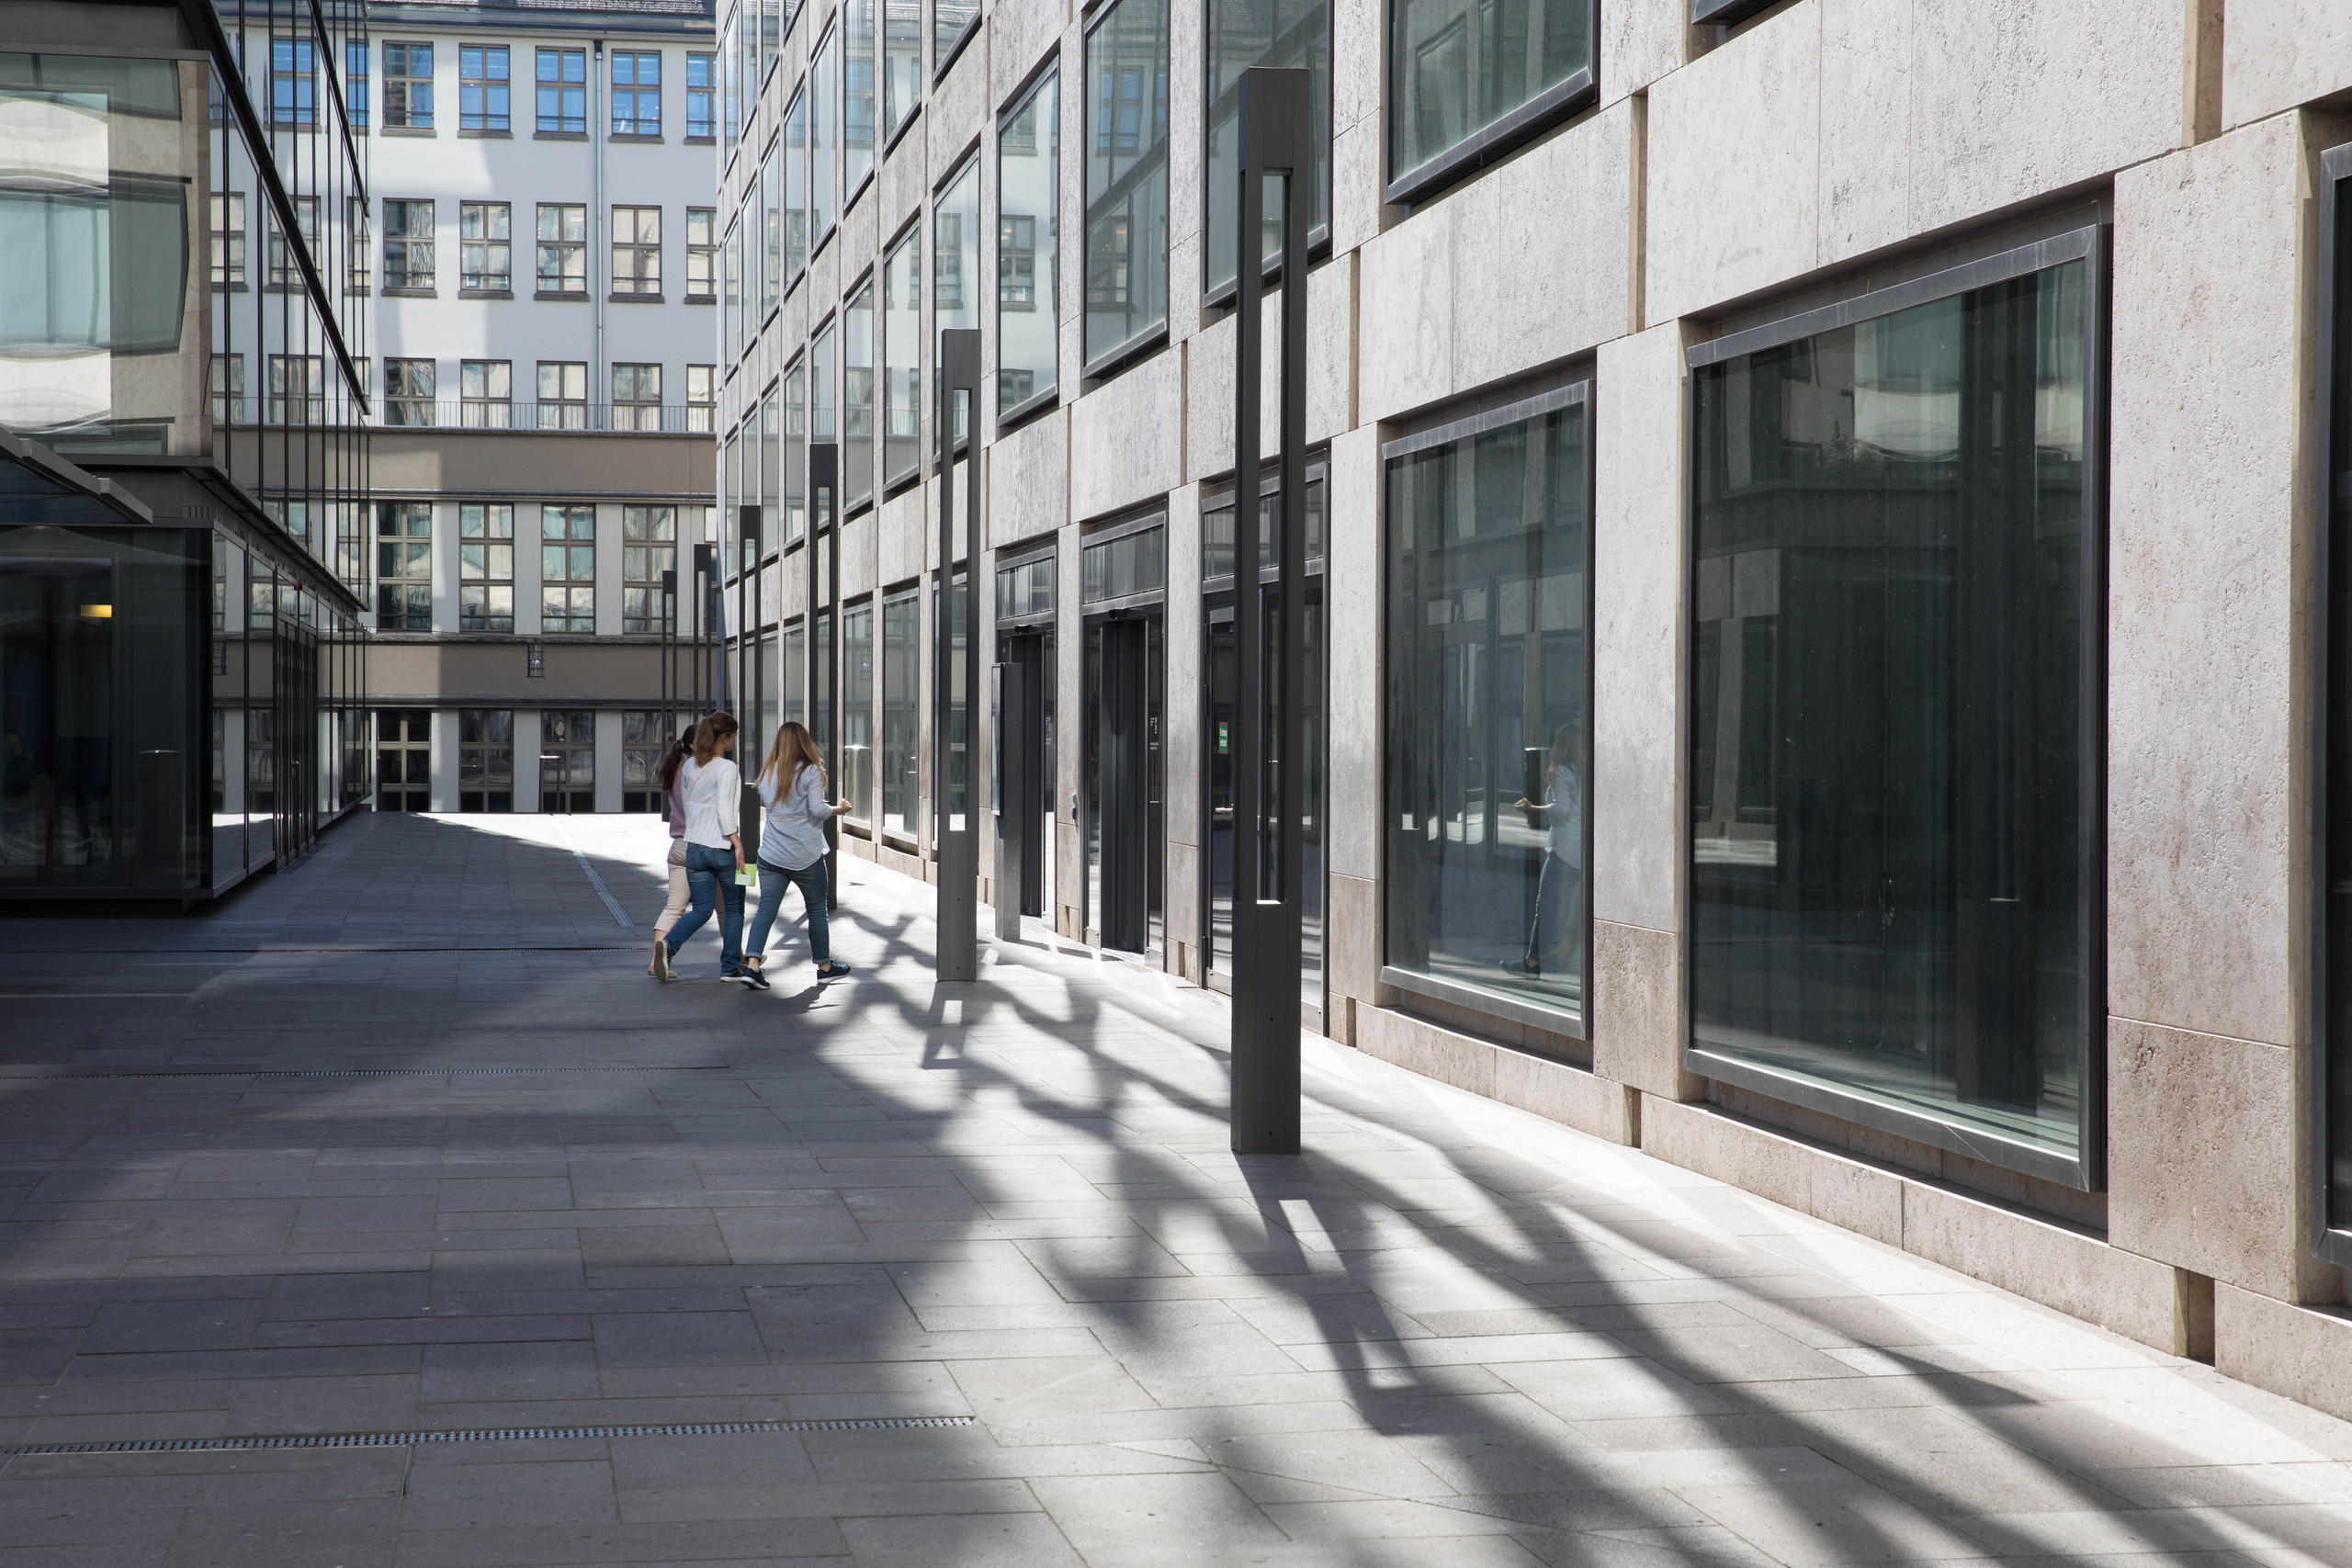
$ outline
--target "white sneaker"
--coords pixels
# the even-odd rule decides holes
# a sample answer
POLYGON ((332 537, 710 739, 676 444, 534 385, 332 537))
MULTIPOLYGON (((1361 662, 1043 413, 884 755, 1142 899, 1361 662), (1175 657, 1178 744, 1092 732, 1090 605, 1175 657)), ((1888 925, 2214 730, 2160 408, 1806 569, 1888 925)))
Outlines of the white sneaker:
POLYGON ((652 960, 649 972, 659 980, 666 982, 676 978, 668 952, 665 939, 657 939, 653 945, 652 960))

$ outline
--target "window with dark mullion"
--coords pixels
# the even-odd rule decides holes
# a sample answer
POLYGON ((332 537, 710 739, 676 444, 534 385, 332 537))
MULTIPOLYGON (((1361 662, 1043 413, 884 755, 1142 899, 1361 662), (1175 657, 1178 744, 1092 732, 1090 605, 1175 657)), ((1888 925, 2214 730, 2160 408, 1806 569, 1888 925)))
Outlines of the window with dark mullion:
POLYGON ((511 129, 510 51, 507 46, 463 45, 460 49, 461 83, 460 130, 491 133, 508 132, 511 129))
POLYGON ((537 132, 544 135, 584 135, 586 130, 585 51, 578 49, 543 48, 537 49, 536 95, 537 132))
POLYGON ((1086 40, 1086 221, 1084 354, 1090 367, 1163 327, 1167 321, 1170 19, 1167 0, 1118 0, 1103 10, 1086 40))
POLYGON ((662 132, 661 101, 662 55, 658 51, 619 51, 612 52, 612 135, 658 137, 662 132))
MULTIPOLYGON (((1207 164, 1205 179, 1204 288, 1213 293, 1230 284, 1235 276, 1239 82, 1242 71, 1258 66, 1306 69, 1314 86, 1310 112, 1310 209, 1312 230, 1327 230, 1329 220, 1329 186, 1332 26, 1329 0, 1209 0, 1206 87, 1207 164)), ((1262 256, 1270 262, 1280 255, 1282 211, 1271 195, 1264 204, 1262 256)))
POLYGON ((1390 73, 1388 177, 1393 186, 1427 171, 1440 176, 1465 146, 1534 106, 1566 92, 1580 102, 1585 96, 1572 85, 1593 82, 1596 0, 1388 0, 1390 73))

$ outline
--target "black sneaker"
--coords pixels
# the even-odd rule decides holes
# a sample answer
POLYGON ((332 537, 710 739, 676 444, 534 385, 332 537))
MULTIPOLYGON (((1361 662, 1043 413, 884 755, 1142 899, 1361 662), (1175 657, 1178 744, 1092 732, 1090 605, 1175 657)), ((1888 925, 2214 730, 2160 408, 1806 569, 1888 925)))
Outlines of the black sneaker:
POLYGON ((750 987, 756 984, 747 970, 740 969, 723 971, 721 977, 723 981, 741 984, 750 987))
POLYGON ((763 966, 746 965, 739 976, 749 987, 759 990, 769 990, 771 987, 763 973, 763 966))
POLYGON ((816 972, 818 979, 821 982, 841 978, 851 973, 851 965, 834 961, 824 966, 820 966, 816 972))

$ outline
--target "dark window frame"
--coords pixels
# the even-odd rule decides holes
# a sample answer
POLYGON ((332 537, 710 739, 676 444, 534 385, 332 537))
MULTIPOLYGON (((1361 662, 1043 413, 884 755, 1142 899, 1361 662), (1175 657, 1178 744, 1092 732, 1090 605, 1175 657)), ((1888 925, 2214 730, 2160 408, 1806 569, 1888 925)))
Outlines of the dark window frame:
MULTIPOLYGON (((1853 1123, 2082 1191, 2104 1190, 2106 1149, 2106 777, 2108 560, 2108 428, 2110 230, 2101 221, 1738 331, 1688 349, 1683 389, 1686 472, 1683 490, 1684 604, 1698 604, 1698 519, 1701 470, 1698 369, 2079 260, 2085 264, 2083 522, 2077 729, 2079 840, 2075 882, 2082 919, 2076 938, 2079 970, 2077 1149, 2073 1156, 1923 1111, 1907 1111, 1811 1079, 1802 1079, 1709 1051, 1697 1043, 1693 1011, 1685 1004, 1678 1062, 1689 1072, 1853 1123)), ((1694 956, 1696 921, 1686 918, 1680 938, 1686 999, 1694 956)), ((1693 840, 1686 812, 1679 852, 1686 876, 1692 861, 1693 840)), ((1695 659, 1699 625, 1688 616, 1683 652, 1695 659)), ((1688 658, 1682 693, 1686 713, 1691 705, 1688 658)), ((1678 737, 1687 764, 1690 736, 1678 737)))
POLYGON ((2332 1056, 2343 1049, 2330 1023, 2336 977, 2332 975, 2329 850, 2334 825, 2329 807, 2330 757, 2337 725, 2330 669, 2343 628, 2339 626, 2332 517, 2339 488, 2352 485, 2337 474, 2352 466, 2352 450, 2337 450, 2338 401, 2352 397, 2352 368, 2336 344, 2347 329, 2344 312, 2352 310, 2352 142, 2321 153, 2317 399, 2316 422, 2322 456, 2312 480, 2311 525, 2314 580, 2319 596, 2309 671, 2321 733, 2311 753, 2309 907, 2312 926, 2311 1006, 2314 1034, 2311 1097, 2311 1146, 2305 1179, 2311 1201, 2310 1245, 2319 1259, 2352 1268, 2352 1216, 2336 1224, 2331 1213, 2332 1056))
MULTIPOLYGON (((1209 205, 1212 198, 1207 141, 1214 102, 1210 96, 1208 73, 1204 70, 1201 103, 1203 114, 1202 188, 1198 231, 1203 240, 1201 305, 1206 310, 1230 306, 1237 294, 1236 283, 1230 279, 1212 287, 1205 282, 1212 262, 1206 242, 1209 231, 1209 205)), ((1320 150, 1324 161, 1326 202, 1336 201, 1333 159, 1336 141, 1335 104, 1324 104, 1325 132, 1320 150)), ((1306 250, 1310 269, 1330 254, 1332 229, 1328 212, 1323 221, 1310 225, 1306 250)), ((1336 0, 1322 0, 1326 47, 1331 65, 1330 96, 1336 100, 1336 0)), ((1261 280, 1272 286, 1282 275, 1280 250, 1261 263, 1261 280)), ((1204 48, 1211 23, 1204 11, 1202 26, 1204 48)))
MULTIPOLYGON (((1084 164, 1091 158, 1096 123, 1092 44, 1094 37, 1131 0, 1101 0, 1082 17, 1080 53, 1082 98, 1080 107, 1080 286, 1079 301, 1082 384, 1107 379, 1165 347, 1170 341, 1170 306, 1163 301, 1161 320, 1091 356, 1086 351, 1086 318, 1091 312, 1093 197, 1088 191, 1084 164)), ((1159 158, 1159 175, 1172 202, 1172 147, 1177 129, 1172 112, 1173 29, 1172 0, 1132 0, 1138 4, 1159 4, 1166 18, 1167 66, 1170 78, 1170 118, 1159 158)), ((1159 260, 1163 293, 1171 286, 1172 237, 1163 226, 1159 260)), ((1129 289, 1133 290, 1133 259, 1130 255, 1129 289)), ((1150 106, 1148 96, 1143 102, 1148 114, 1150 106)))
MULTIPOLYGON (((1383 203, 1408 206, 1425 201, 1599 102, 1600 20, 1600 0, 1586 0, 1587 66, 1439 154, 1407 171, 1395 168, 1394 129, 1384 122, 1382 157, 1385 175, 1383 203)), ((1390 58, 1383 87, 1391 115, 1398 114, 1405 100, 1399 74, 1409 63, 1401 58, 1390 58)), ((1387 0, 1382 11, 1383 49, 1390 49, 1395 0, 1387 0)))
MULTIPOLYGON (((1388 612, 1385 565, 1390 526, 1387 479, 1390 462, 1580 406, 1586 411, 1585 622, 1588 631, 1584 703, 1589 759, 1597 664, 1589 640, 1595 610, 1594 563, 1598 530, 1594 523, 1599 444, 1594 407, 1595 378, 1589 372, 1557 387, 1493 407, 1485 408, 1383 444, 1380 454, 1379 495, 1382 577, 1379 634, 1385 658, 1388 612)), ((1568 1027, 1568 1016, 1557 1010, 1389 964, 1385 907, 1378 917, 1379 941, 1378 983, 1408 997, 1514 1022, 1588 1047, 1583 1058, 1568 1057, 1573 1065, 1589 1066, 1589 1052, 1594 1031, 1591 993, 1593 902, 1589 890, 1593 861, 1594 783, 1589 761, 1583 798, 1582 852, 1588 884, 1584 906, 1587 993, 1578 1027, 1568 1027)), ((1390 886, 1387 829, 1384 827, 1374 840, 1375 874, 1382 888, 1390 886)), ((1376 784, 1384 825, 1388 821, 1388 773, 1385 764, 1376 784)), ((1385 687, 1382 752, 1387 751, 1385 687)), ((1325 549, 1328 562, 1332 542, 1327 532, 1325 549)), ((1210 581, 1231 584, 1233 576, 1210 581)))

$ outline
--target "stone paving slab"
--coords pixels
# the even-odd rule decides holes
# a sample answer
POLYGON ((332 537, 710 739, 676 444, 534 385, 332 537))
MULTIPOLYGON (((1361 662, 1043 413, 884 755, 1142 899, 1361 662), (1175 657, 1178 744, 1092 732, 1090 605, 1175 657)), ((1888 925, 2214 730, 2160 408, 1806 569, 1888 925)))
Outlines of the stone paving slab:
POLYGON ((523 1440, 338 1450, 18 1455, 0 1462, 0 1565, 12 1564, 1807 1564, 1875 1562, 2352 1564, 2352 1428, 1678 1168, 1312 1039, 1305 1045, 1307 1155, 1239 1159, 1226 1148, 1223 1000, 1063 943, 992 945, 974 986, 933 983, 929 889, 853 860, 834 931, 857 977, 820 990, 787 919, 772 993, 718 983, 715 937, 698 937, 671 987, 643 974, 664 842, 645 818, 385 818, 340 826, 305 863, 177 921, 79 916, 0 923, 0 1434, 13 1444, 355 1431, 971 1416, 966 1427, 523 1440))

